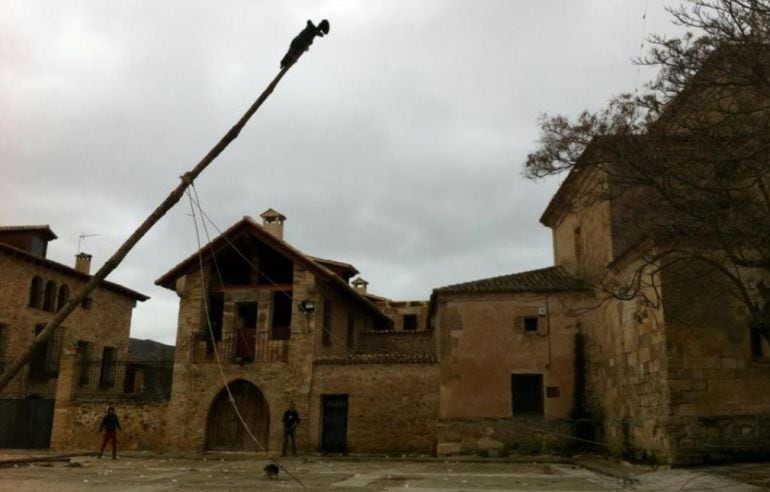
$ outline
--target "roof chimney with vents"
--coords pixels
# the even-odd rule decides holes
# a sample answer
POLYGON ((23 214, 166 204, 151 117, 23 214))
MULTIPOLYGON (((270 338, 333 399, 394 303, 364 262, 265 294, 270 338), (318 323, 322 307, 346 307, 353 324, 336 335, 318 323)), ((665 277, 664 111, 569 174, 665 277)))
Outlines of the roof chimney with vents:
POLYGON ((358 277, 352 281, 352 285, 358 293, 362 294, 366 294, 367 292, 367 287, 369 282, 368 282, 361 277, 360 276, 358 277))
POLYGON ((79 272, 86 274, 90 274, 90 270, 92 255, 85 253, 81 252, 76 255, 75 269, 79 272))
POLYGON ((286 219, 284 215, 271 208, 269 208, 259 216, 263 219, 262 227, 270 234, 280 239, 283 239, 283 224, 286 219))

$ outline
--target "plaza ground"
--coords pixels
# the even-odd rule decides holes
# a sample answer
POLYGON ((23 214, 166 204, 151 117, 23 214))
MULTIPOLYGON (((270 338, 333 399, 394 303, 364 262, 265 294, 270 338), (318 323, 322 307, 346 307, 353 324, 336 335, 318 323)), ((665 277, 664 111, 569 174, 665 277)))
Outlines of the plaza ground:
POLYGON ((661 491, 670 490, 720 490, 735 492, 768 490, 770 483, 770 464, 744 464, 687 469, 660 469, 617 463, 599 458, 586 457, 567 461, 547 458, 507 460, 447 460, 428 458, 401 459, 375 458, 331 458, 316 456, 283 459, 279 462, 285 469, 276 481, 264 478, 262 467, 270 461, 266 456, 222 453, 180 456, 154 456, 144 453, 127 454, 114 461, 87 456, 62 456, 51 453, 0 452, 0 489, 6 491, 58 490, 63 492, 88 490, 105 491, 240 490, 303 490, 300 482, 309 490, 317 491, 358 489, 372 491, 392 491, 399 490, 448 492, 469 490, 507 491, 559 490, 566 491, 613 490, 661 491), (293 480, 286 470, 300 481, 293 480))

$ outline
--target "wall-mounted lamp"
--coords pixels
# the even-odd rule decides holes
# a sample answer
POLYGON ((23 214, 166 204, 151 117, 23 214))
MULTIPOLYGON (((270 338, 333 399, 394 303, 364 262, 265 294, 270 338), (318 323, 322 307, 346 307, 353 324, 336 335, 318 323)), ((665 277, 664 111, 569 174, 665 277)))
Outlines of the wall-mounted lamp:
POLYGON ((299 310, 305 314, 305 315, 310 316, 314 313, 316 307, 315 305, 315 301, 311 299, 306 299, 299 302, 298 306, 299 310))

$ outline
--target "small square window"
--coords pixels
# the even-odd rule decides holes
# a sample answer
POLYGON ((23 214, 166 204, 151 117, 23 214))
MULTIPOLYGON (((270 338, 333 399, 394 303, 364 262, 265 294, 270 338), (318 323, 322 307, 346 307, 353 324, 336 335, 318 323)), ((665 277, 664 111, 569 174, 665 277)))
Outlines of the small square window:
POLYGON ((92 298, 88 297, 82 299, 81 304, 81 308, 83 309, 90 310, 92 306, 92 298))
POLYGON ((557 386, 547 386, 546 389, 546 397, 549 398, 556 398, 560 397, 560 388, 557 386))
POLYGON ((536 332, 538 329, 538 318, 534 316, 528 316, 523 318, 523 327, 525 332, 536 332))
POLYGON ((403 331, 413 331, 417 329, 417 314, 404 314, 403 317, 403 331))

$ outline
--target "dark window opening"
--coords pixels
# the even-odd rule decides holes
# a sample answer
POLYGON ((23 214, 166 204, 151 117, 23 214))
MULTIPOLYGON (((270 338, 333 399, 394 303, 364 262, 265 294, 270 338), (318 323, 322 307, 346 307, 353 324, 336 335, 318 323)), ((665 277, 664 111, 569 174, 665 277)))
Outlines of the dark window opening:
POLYGON ((84 386, 88 384, 89 380, 92 343, 84 340, 77 340, 77 347, 79 358, 79 374, 78 383, 80 386, 84 386))
POLYGON ((528 316, 523 318, 523 327, 525 332, 536 332, 538 329, 538 318, 534 316, 528 316))
POLYGON ((43 308, 44 310, 52 312, 55 310, 56 298, 57 291, 56 284, 52 281, 48 281, 46 284, 44 297, 43 308))
POLYGON ((206 307, 208 311, 206 314, 207 318, 203 318, 203 323, 202 330, 206 338, 209 342, 220 341, 222 338, 222 333, 224 310, 224 302, 223 298, 215 295, 209 295, 207 301, 206 307))
POLYGON ((293 280, 293 263, 287 258, 261 242, 250 236, 244 236, 234 241, 237 252, 230 247, 225 248, 222 253, 217 255, 217 260, 222 278, 222 282, 226 285, 283 284, 291 284, 293 280))
POLYGON ((57 311, 62 309, 66 304, 69 300, 70 294, 69 289, 67 285, 62 285, 59 289, 57 304, 57 311))
POLYGON ((102 355, 100 381, 100 385, 109 387, 115 385, 116 373, 116 349, 113 347, 104 347, 102 355))
POLYGON ((218 262, 219 274, 221 275, 222 283, 226 285, 247 285, 252 284, 252 273, 253 269, 247 261, 239 256, 218 258, 218 262))
POLYGON ((237 309, 238 311, 238 317, 240 321, 240 327, 245 328, 257 328, 257 303, 243 303, 238 305, 237 309))
POLYGON ((293 284, 293 264, 290 260, 271 249, 264 248, 260 253, 260 268, 258 276, 258 283, 263 284, 293 284))
POLYGON ((413 331, 417 329, 417 314, 404 314, 403 317, 403 330, 408 331, 413 331))
POLYGON ((142 373, 141 369, 135 365, 128 364, 126 367, 123 385, 123 394, 133 394, 141 391, 142 373))
POLYGON ((291 291, 275 291, 273 294, 273 311, 272 334, 272 339, 285 340, 290 338, 291 329, 292 311, 293 304, 291 291))
POLYGON ((323 321, 322 344, 325 346, 331 346, 332 342, 332 303, 329 299, 325 299, 323 309, 323 321))
POLYGON ((236 362, 252 362, 255 358, 257 318, 257 303, 243 303, 237 305, 238 324, 236 331, 236 362))
POLYGON ((30 287, 29 297, 28 304, 29 307, 38 308, 40 307, 42 290, 43 288, 43 283, 41 277, 35 276, 32 280, 30 287))
POLYGON ((541 374, 512 374, 511 379, 512 405, 512 413, 514 416, 519 415, 544 415, 543 408, 543 378, 541 374))
POLYGON ((355 318, 353 313, 349 313, 347 319, 347 345, 349 350, 353 350, 355 339, 355 318))
POLYGON ((549 398, 556 398, 560 397, 560 388, 557 386, 550 386, 546 387, 546 397, 549 398))
POLYGON ((763 345, 764 342, 762 334, 759 328, 752 327, 750 330, 750 337, 751 353, 752 357, 757 359, 765 357, 765 351, 763 345))
POLYGON ((86 297, 82 299, 81 304, 81 308, 83 309, 90 310, 92 307, 92 302, 93 302, 91 297, 86 297))

